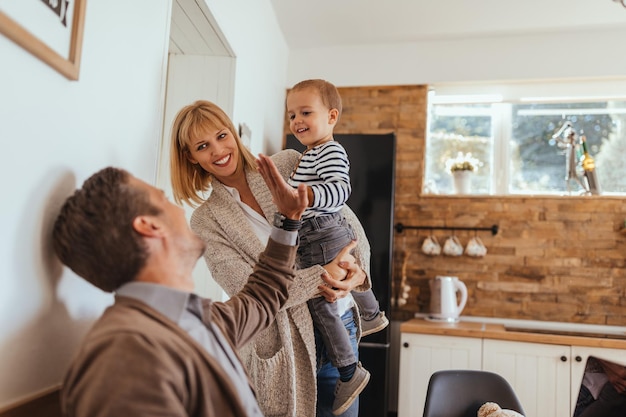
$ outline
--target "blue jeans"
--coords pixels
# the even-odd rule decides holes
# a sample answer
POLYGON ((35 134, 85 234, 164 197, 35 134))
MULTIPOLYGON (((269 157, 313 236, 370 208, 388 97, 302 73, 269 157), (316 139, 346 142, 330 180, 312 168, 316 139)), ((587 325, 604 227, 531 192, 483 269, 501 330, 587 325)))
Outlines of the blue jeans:
MULTIPOLYGON (((345 218, 339 212, 320 216, 305 220, 299 232, 300 243, 298 250, 298 267, 302 269, 317 265, 325 265, 331 262, 345 246, 355 239, 355 234, 345 218)), ((334 366, 340 368, 355 364, 357 360, 344 324, 338 316, 337 305, 326 301, 322 296, 308 300, 308 306, 316 329, 321 335, 326 347, 328 357, 334 366)), ((369 320, 375 317, 379 312, 379 304, 372 290, 362 292, 352 292, 353 298, 359 307, 362 317, 369 320)))
MULTIPOLYGON (((333 417, 332 410, 332 406, 334 399, 334 392, 336 384, 339 378, 339 373, 336 367, 333 366, 328 356, 325 345, 319 332, 315 328, 316 358, 317 356, 317 386, 318 390, 317 403, 317 417, 333 417)), ((357 327, 352 310, 350 308, 341 318, 350 339, 351 345, 355 355, 358 361, 357 327)), ((359 399, 357 398, 347 411, 340 415, 344 417, 358 417, 359 407, 359 399)))

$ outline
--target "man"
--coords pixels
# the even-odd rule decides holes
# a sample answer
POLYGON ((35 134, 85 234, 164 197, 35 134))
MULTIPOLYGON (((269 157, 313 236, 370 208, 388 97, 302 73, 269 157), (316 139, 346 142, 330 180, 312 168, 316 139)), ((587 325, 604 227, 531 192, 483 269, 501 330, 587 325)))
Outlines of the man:
MULTIPOLYGON (((261 416, 253 389, 235 351, 268 326, 286 300, 293 277, 299 219, 308 202, 304 188, 288 198, 275 194, 277 208, 287 218, 282 229, 274 227, 266 249, 243 290, 223 304, 193 295, 192 269, 204 250, 204 242, 189 229, 183 209, 168 201, 163 192, 119 169, 105 168, 92 176, 64 204, 54 226, 53 244, 58 257, 76 273, 100 289, 115 293, 115 303, 105 311, 86 337, 65 377, 61 397, 64 414, 68 416, 261 416)), ((350 264, 349 273, 355 273, 356 266, 350 264)))

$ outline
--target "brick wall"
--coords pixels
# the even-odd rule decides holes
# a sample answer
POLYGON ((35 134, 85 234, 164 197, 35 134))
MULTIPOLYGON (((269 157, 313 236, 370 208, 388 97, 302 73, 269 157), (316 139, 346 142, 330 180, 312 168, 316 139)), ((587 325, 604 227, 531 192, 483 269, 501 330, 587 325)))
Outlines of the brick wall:
MULTIPOLYGON (((420 250, 422 240, 432 232, 425 230, 405 230, 394 235, 394 257, 393 274, 394 292, 397 293, 402 276, 404 256, 408 257, 405 269, 406 283, 411 287, 407 304, 394 309, 391 316, 397 320, 410 319, 415 312, 428 313, 430 298, 428 280, 438 275, 456 275, 468 286, 469 298, 463 315, 620 325, 626 325, 626 235, 619 232, 626 217, 626 199, 614 197, 502 197, 422 196, 426 118, 427 86, 340 87, 344 109, 335 133, 382 133, 395 132, 397 137, 395 215, 394 222, 406 225, 464 227, 490 227, 496 223, 500 231, 494 236, 488 231, 454 231, 464 245, 474 235, 479 236, 489 250, 485 258, 426 256, 420 250)), ((433 233, 441 243, 453 232, 436 229, 433 233)), ((285 121, 285 133, 290 130, 285 121)))

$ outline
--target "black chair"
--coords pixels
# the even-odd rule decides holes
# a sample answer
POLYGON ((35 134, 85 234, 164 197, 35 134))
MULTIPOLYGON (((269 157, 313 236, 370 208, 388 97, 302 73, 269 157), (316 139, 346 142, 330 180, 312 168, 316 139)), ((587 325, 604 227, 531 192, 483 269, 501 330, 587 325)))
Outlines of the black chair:
POLYGON ((523 409, 515 393, 509 383, 500 375, 490 372, 475 370, 445 370, 433 373, 429 381, 423 417, 476 417, 479 409, 485 402, 494 402, 499 404, 501 408, 514 410, 523 415, 523 409))

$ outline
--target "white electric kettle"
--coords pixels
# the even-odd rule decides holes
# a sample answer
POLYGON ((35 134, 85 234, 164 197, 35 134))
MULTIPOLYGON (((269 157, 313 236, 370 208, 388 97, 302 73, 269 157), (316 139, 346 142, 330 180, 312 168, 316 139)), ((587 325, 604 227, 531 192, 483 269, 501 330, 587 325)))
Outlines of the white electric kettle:
POLYGON ((466 285, 456 277, 450 276, 437 276, 436 278, 429 281, 431 293, 429 319, 440 321, 453 322, 457 322, 461 312, 465 306, 468 297, 466 285), (460 293, 460 300, 459 300, 456 293, 460 293))

